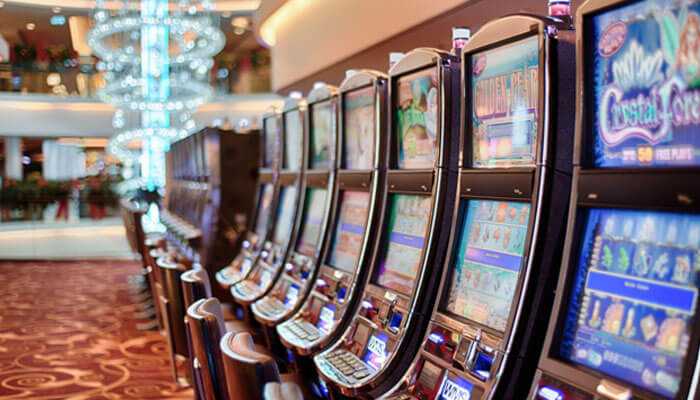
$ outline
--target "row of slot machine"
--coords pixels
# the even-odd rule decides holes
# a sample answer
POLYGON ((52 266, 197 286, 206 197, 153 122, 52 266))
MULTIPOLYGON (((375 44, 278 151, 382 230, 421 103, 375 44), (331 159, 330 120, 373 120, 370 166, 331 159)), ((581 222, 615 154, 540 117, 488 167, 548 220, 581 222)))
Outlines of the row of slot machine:
POLYGON ((261 340, 276 356, 281 370, 298 374, 308 398, 467 399, 615 399, 698 398, 698 324, 696 313, 700 266, 700 88, 700 2, 691 0, 589 0, 578 8, 575 21, 570 18, 568 1, 550 1, 550 16, 514 15, 488 22, 470 37, 458 28, 453 52, 419 48, 394 62, 387 74, 366 70, 351 71, 338 88, 318 83, 305 99, 292 95, 282 109, 263 117, 262 152, 255 217, 240 255, 216 276, 218 283, 231 291, 241 318, 260 331, 261 340))
POLYGON ((167 226, 166 234, 168 242, 192 262, 197 262, 214 275, 217 268, 231 260, 231 250, 240 247, 254 199, 248 194, 255 190, 258 161, 255 151, 261 145, 258 131, 231 131, 215 128, 206 128, 187 137, 172 143, 166 155, 166 189, 159 219, 167 226))

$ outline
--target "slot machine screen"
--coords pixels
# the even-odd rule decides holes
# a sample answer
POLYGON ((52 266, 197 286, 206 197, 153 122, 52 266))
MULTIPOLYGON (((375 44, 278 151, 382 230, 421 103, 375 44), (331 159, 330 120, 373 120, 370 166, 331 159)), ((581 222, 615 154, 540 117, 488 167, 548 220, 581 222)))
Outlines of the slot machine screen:
POLYGON ((383 332, 375 332, 369 336, 365 350, 365 352, 361 359, 373 368, 377 370, 381 369, 389 355, 389 338, 387 334, 383 332))
POLYGON ((302 224, 302 231, 297 243, 296 250, 299 253, 308 256, 313 256, 317 247, 325 214, 326 204, 326 199, 327 191, 324 189, 314 188, 312 189, 307 189, 305 204, 304 216, 302 224))
POLYGON ((263 239, 267 232, 270 213, 270 209, 274 193, 274 188, 272 184, 265 184, 262 188, 259 202, 259 206, 255 229, 255 233, 263 239))
POLYGON ((572 288, 566 315, 564 332, 560 345, 560 356, 572 362, 635 385, 664 397, 673 397, 678 390, 695 320, 700 272, 700 215, 663 212, 595 208, 588 211, 580 238, 580 249, 573 274, 572 288))
POLYGON ((650 167, 695 166, 700 165, 700 116, 697 110, 700 100, 700 55, 697 42, 700 29, 700 1, 664 3, 663 11, 653 11, 659 4, 649 1, 640 1, 589 17, 586 31, 591 37, 587 37, 586 59, 591 61, 586 69, 586 131, 593 133, 590 145, 593 166, 598 167, 650 167))
POLYGON ((353 272, 357 265, 359 258, 367 222, 369 212, 370 194, 365 192, 342 191, 340 198, 340 208, 338 220, 336 224, 331 250, 328 259, 328 264, 333 267, 349 272, 353 272))
POLYGON ((279 134, 279 127, 277 118, 273 117, 265 118, 264 127, 264 160, 263 167, 272 167, 275 154, 276 141, 279 134))
POLYGON ((375 282, 379 285, 397 291, 405 295, 411 294, 419 269, 429 224, 432 205, 432 198, 427 196, 396 194, 391 194, 387 228, 389 233, 389 240, 384 249, 375 282))
POLYGON ((455 254, 452 266, 450 287, 445 307, 448 312, 501 331, 505 330, 510 312, 523 260, 527 238, 530 210, 530 203, 483 200, 470 200, 462 203, 460 236, 455 248, 455 254))
POLYGON ((295 171, 301 169, 303 136, 303 122, 301 112, 298 110, 293 110, 285 113, 284 116, 285 130, 284 153, 284 169, 292 170, 295 171))
POLYGON ((274 235, 273 239, 276 244, 281 245, 288 243, 291 235, 294 222, 297 196, 297 187, 292 186, 282 188, 278 209, 278 217, 275 222, 274 235))
POLYGON ((312 122, 312 128, 310 134, 311 143, 310 166, 314 169, 331 167, 331 138, 335 133, 333 128, 335 120, 333 105, 330 101, 325 101, 313 105, 311 110, 312 122))
POLYGON ((472 150, 473 166, 477 168, 493 168, 534 165, 536 154, 536 141, 538 128, 539 102, 539 70, 540 58, 538 37, 534 36, 492 49, 476 53, 471 57, 472 61, 471 83, 472 91, 472 121, 473 137, 472 150))
POLYGON ((376 116, 375 105, 375 91, 373 87, 369 87, 348 92, 344 96, 343 109, 344 117, 344 169, 364 170, 372 169, 375 149, 375 120, 376 116))
POLYGON ((399 77, 396 86, 397 95, 395 105, 395 132, 398 149, 398 168, 405 169, 433 168, 436 156, 438 136, 438 115, 439 95, 437 73, 437 68, 431 68, 399 77))

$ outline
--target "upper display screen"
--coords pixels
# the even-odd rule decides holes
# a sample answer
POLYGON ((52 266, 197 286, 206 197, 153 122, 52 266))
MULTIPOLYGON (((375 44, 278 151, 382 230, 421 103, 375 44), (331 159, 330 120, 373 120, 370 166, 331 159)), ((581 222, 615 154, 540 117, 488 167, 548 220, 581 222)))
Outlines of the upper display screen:
POLYGON ((562 357, 666 397, 674 397, 683 375, 683 365, 695 321, 700 270, 700 215, 661 212, 606 209, 590 209, 585 221, 577 267, 573 272, 572 291, 561 350, 562 357))
POLYGON ((273 241, 279 245, 284 245, 289 242, 292 232, 294 222, 298 192, 296 186, 289 186, 282 189, 278 206, 278 215, 275 224, 273 241))
POLYGON ((274 186, 271 184, 265 184, 261 190, 259 201, 259 206, 255 229, 255 233, 262 238, 266 235, 269 223, 270 209, 274 193, 274 186))
POLYGON ((301 254, 308 256, 313 256, 317 247, 324 219, 326 207, 326 200, 327 190, 315 188, 313 189, 308 189, 306 195, 304 217, 301 234, 298 241, 296 251, 301 254))
POLYGON ((264 167, 272 167, 275 157, 276 141, 279 135, 279 131, 278 120, 276 117, 270 117, 265 119, 264 126, 264 167))
POLYGON ((395 102, 395 132, 398 148, 398 167, 402 169, 433 168, 436 156, 439 94, 436 68, 431 68, 404 76, 399 78, 396 87, 397 94, 395 102))
POLYGON ((452 280, 446 306, 447 310, 452 313, 501 331, 505 330, 512 304, 523 260, 527 235, 530 210, 530 204, 526 203, 482 200, 469 200, 462 217, 461 230, 453 265, 452 280))
POLYGON ((335 229, 329 260, 329 265, 348 272, 353 272, 356 268, 359 257, 366 228, 369 211, 370 194, 366 192, 359 192, 345 191, 341 193, 339 217, 335 229))
POLYGON ((290 170, 298 170, 301 168, 302 158, 303 126, 303 122, 301 114, 297 109, 284 114, 285 126, 284 168, 290 170))
POLYGON ((536 154, 536 141, 538 128, 539 104, 539 40, 537 36, 528 38, 472 55, 472 90, 473 166, 479 168, 490 168, 534 165, 536 154))
POLYGON ((430 220, 432 198, 427 196, 392 194, 390 200, 387 229, 389 233, 389 240, 380 263, 378 275, 376 277, 376 283, 382 286, 396 291, 406 295, 410 294, 417 277, 430 220))
POLYGON ((373 163, 375 148, 375 100, 374 102, 375 91, 373 87, 367 88, 345 93, 343 107, 344 117, 344 151, 345 169, 355 169, 365 170, 373 168, 373 163))
POLYGON ((700 1, 672 2, 647 0, 622 7, 592 17, 590 21, 590 44, 586 47, 587 73, 586 95, 588 99, 587 134, 592 134, 592 160, 595 167, 637 167, 696 166, 700 164, 700 35, 700 1))
POLYGON ((335 134, 333 127, 335 123, 335 116, 333 110, 333 106, 330 100, 312 105, 312 124, 310 146, 311 144, 310 155, 310 166, 315 169, 331 167, 331 143, 335 134))

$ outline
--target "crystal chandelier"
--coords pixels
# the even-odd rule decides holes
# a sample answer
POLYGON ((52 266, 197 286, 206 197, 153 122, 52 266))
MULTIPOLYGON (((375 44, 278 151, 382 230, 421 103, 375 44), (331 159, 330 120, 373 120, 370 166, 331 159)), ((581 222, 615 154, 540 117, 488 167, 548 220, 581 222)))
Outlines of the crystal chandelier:
POLYGON ((208 101, 212 95, 209 77, 213 62, 212 57, 225 46, 225 36, 221 31, 210 1, 176 0, 131 0, 113 1, 97 0, 93 16, 95 24, 88 36, 88 41, 95 54, 100 58, 97 68, 104 73, 106 85, 99 95, 102 100, 118 108, 113 119, 113 125, 117 132, 110 141, 108 150, 124 161, 140 160, 143 183, 150 189, 164 186, 164 154, 171 142, 186 136, 196 129, 191 116, 196 108, 208 101))

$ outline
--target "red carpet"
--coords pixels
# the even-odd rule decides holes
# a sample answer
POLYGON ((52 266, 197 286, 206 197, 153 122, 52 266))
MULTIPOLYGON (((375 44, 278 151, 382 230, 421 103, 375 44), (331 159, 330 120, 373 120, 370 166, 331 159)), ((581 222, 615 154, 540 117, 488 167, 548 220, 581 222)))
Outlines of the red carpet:
POLYGON ((164 338, 155 331, 141 332, 134 327, 137 321, 132 318, 134 307, 130 304, 127 277, 139 271, 140 266, 129 262, 87 262, 0 262, 0 399, 73 399, 77 400, 110 399, 193 399, 192 390, 178 390, 171 377, 164 338))

